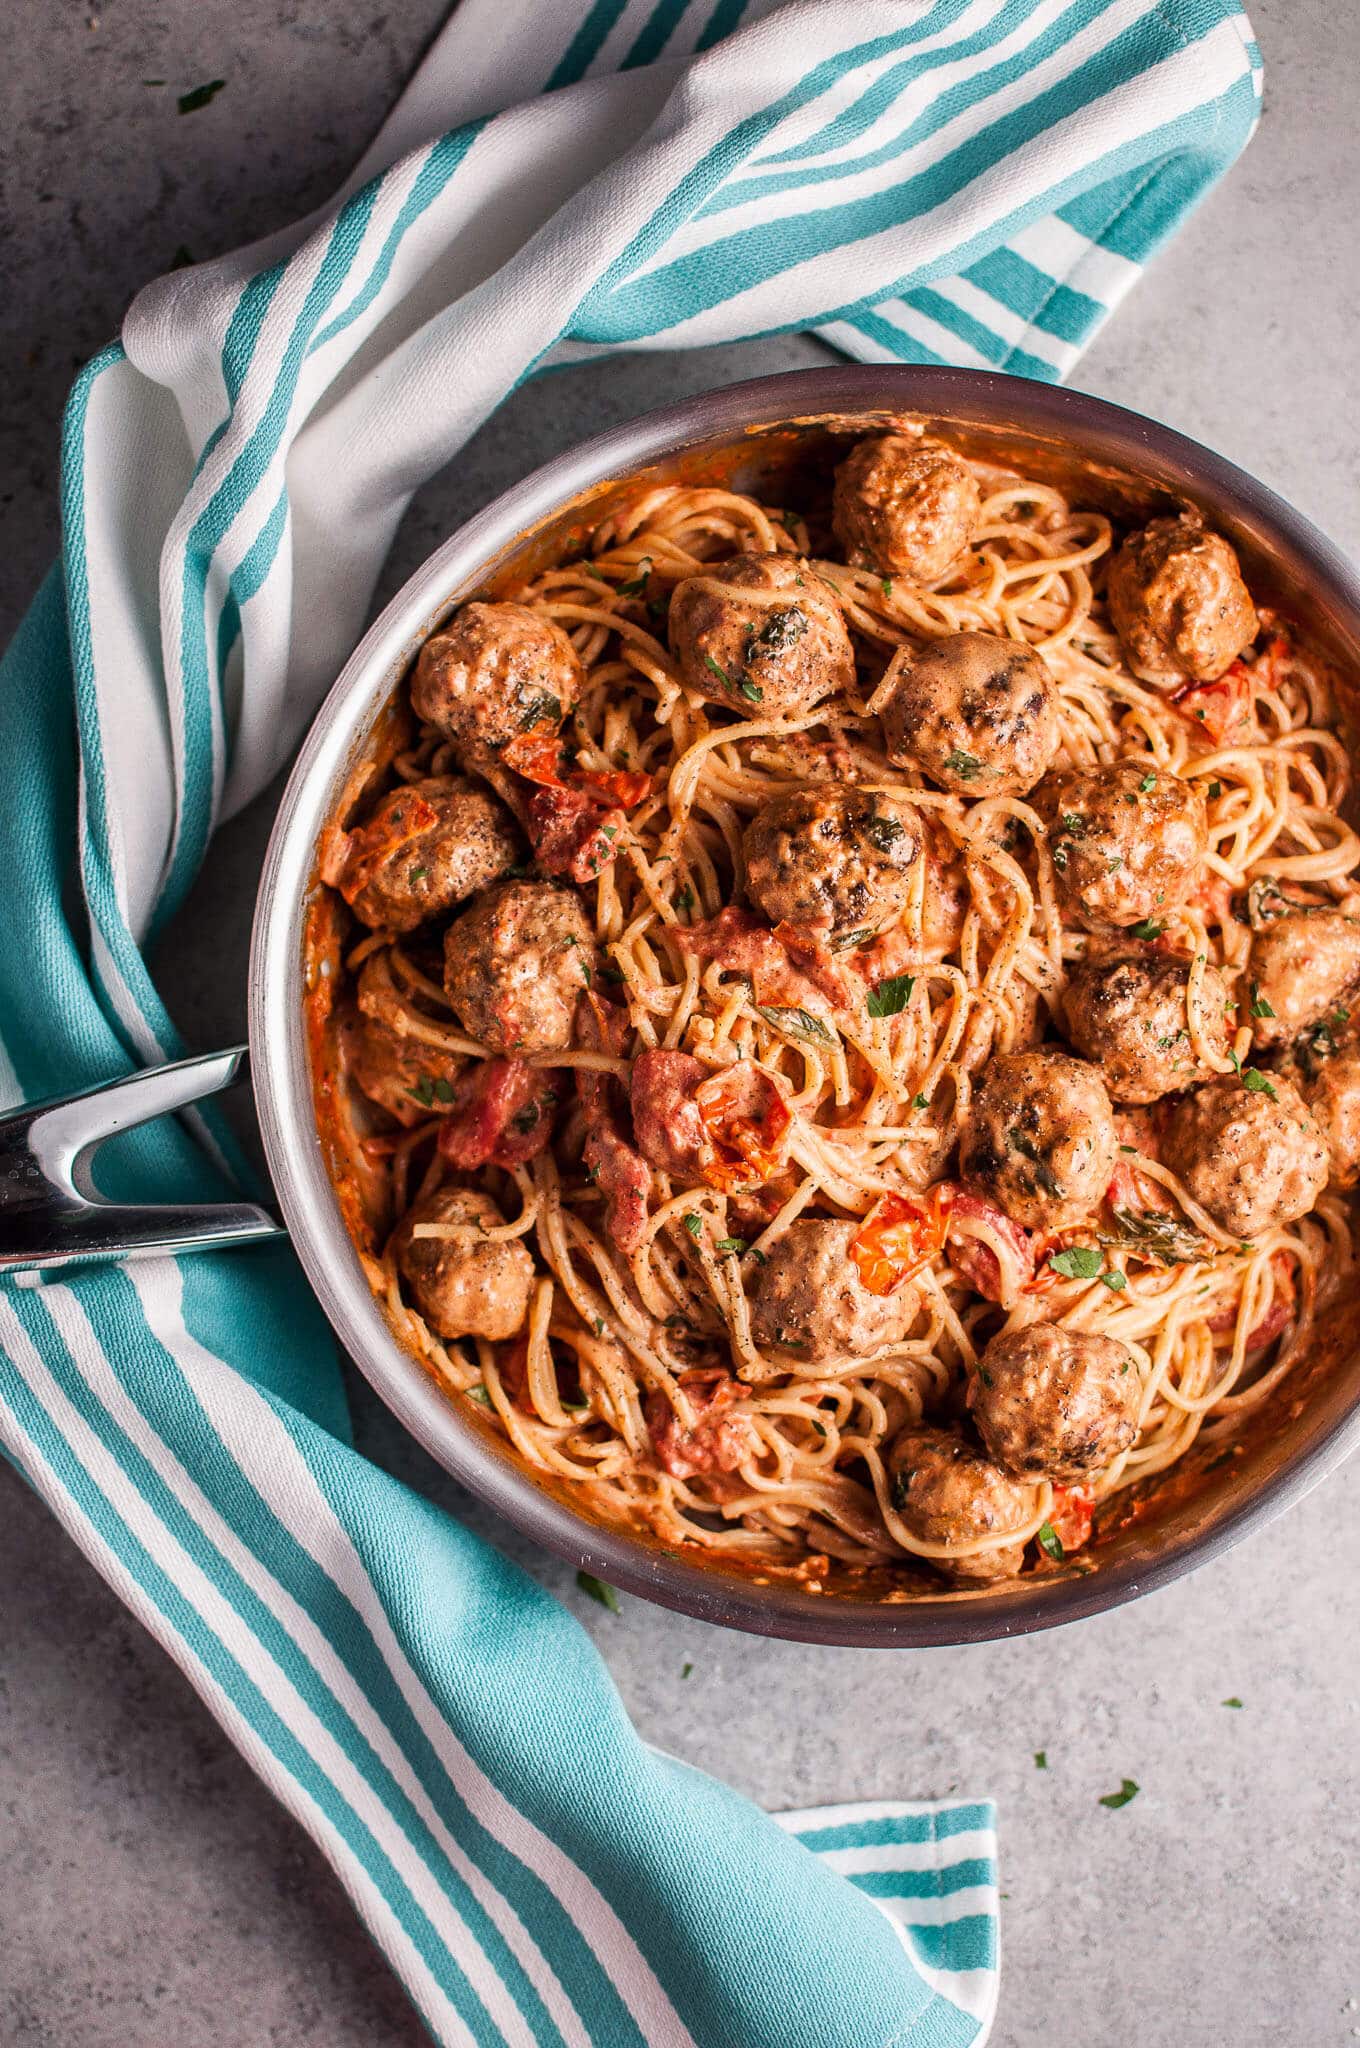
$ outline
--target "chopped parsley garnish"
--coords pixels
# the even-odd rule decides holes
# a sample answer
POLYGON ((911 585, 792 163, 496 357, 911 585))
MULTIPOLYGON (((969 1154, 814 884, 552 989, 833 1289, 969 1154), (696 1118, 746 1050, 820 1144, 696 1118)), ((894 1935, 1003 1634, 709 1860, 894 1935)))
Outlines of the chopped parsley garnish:
POLYGON ((444 1103, 451 1103, 454 1098, 454 1087, 445 1077, 439 1077, 434 1081, 433 1092, 436 1099, 444 1103))
POLYGON ((902 837, 904 828, 900 820, 889 815, 875 813, 865 822, 864 831, 877 850, 884 853, 890 852, 897 840, 902 837))
POLYGON ((743 678, 738 685, 740 693, 750 701, 757 703, 763 701, 763 689, 748 678, 743 678))
POLYGON ((722 666, 709 654, 705 653, 704 662, 707 668, 730 690, 736 687, 735 683, 722 666))
POLYGON ((1251 985, 1252 997, 1250 1012, 1253 1017, 1260 1018, 1273 1018, 1276 1014, 1269 1001, 1260 996, 1257 983, 1253 981, 1251 985))
POLYGON ((612 984, 623 984, 626 978, 624 973, 617 963, 611 960, 605 960, 601 965, 599 970, 603 979, 612 984))
POLYGON ((1139 793, 1148 793, 1156 788, 1156 777, 1154 773, 1148 772, 1141 779, 1139 785, 1139 793))
POLYGON ((625 597, 639 594, 644 591, 651 572, 652 562, 651 557, 645 557, 640 562, 638 572, 634 578, 618 587, 618 594, 625 597))
POLYGON ((702 1234, 702 1219, 698 1214, 690 1212, 683 1217, 684 1226, 697 1241, 702 1234))
POLYGON ((1062 1541, 1050 1523, 1045 1520, 1037 1533, 1037 1541, 1044 1552, 1052 1561, 1061 1562, 1065 1556, 1065 1550, 1062 1541))
POLYGON ((985 771, 983 765, 976 757, 955 746, 944 758, 943 766, 962 780, 966 782, 976 779, 985 771))
POLYGON ((910 1470, 902 1467, 894 1476, 891 1491, 892 1505, 899 1510, 903 1509, 908 1505, 910 1484, 912 1475, 910 1470))
POLYGON ((1107 871, 1112 873, 1118 870, 1123 864, 1122 856, 1111 856, 1107 861, 1107 871))
POLYGON ((1146 919, 1132 927, 1132 936, 1143 941, 1151 941, 1161 936, 1167 928, 1164 921, 1146 919))
POLYGON ((1221 1705, 1227 1708, 1234 1709, 1241 1709, 1243 1705, 1241 1698, 1236 1696, 1230 1696, 1222 1701, 1221 1705))
POLYGON ((428 866, 414 866, 408 870, 408 883, 412 886, 416 885, 428 876, 430 871, 428 866))
POLYGON ((593 1317, 593 1321, 596 1334, 602 1336, 605 1332, 605 1323, 602 1317, 597 1315, 593 1317))
POLYGON ((718 1241, 715 1248, 720 1254, 728 1254, 740 1256, 746 1252, 749 1247, 747 1241, 740 1237, 729 1237, 718 1241))
POLYGON ((1349 1021, 1350 1015, 1349 1009, 1343 1005, 1339 1005, 1333 1014, 1333 1021, 1341 1025, 1349 1021))
POLYGON ((1115 1292, 1123 1291, 1127 1285, 1126 1277, 1121 1271, 1113 1268, 1099 1275, 1100 1280, 1110 1291, 1115 1292))
POLYGON ((912 1099, 912 1107, 919 1110, 927 1109, 930 1105, 930 1097, 919 1091, 912 1099))
POLYGON ((1265 1093, 1273 1099, 1277 1099, 1277 1091, 1271 1080, 1259 1070, 1249 1066, 1242 1073, 1243 1086, 1250 1092, 1265 1093))
POLYGON ((1102 1796, 1099 1801, 1102 1806, 1114 1810, 1124 1807, 1138 1794, 1140 1788, 1137 1782, 1126 1777, 1122 1779, 1120 1792, 1102 1796))
POLYGON ((616 1590, 610 1585, 584 1570, 579 1570, 576 1576, 576 1582, 579 1589, 611 1612, 618 1615, 621 1611, 616 1590))
POLYGON ((1010 1149, 1029 1161, 1034 1168, 1033 1178, 1038 1187, 1050 1194, 1056 1195, 1061 1191, 1057 1178, 1039 1151, 1033 1138, 1018 1126, 1014 1126, 1007 1132, 1007 1144, 1010 1149))
POLYGON ((482 1406, 490 1406, 491 1402, 489 1393, 485 1385, 478 1383, 467 1390, 467 1395, 470 1400, 482 1406))
POLYGON ((427 1076, 422 1078, 416 1085, 408 1089, 408 1094, 423 1107, 428 1108, 432 1107, 434 1098, 434 1085, 431 1079, 427 1076))
POLYGON ((756 1012, 769 1023, 794 1037, 820 1043, 834 1043, 833 1034, 821 1018, 803 1008, 784 1006, 770 1006, 755 1004, 756 1012))
POLYGON ((686 1661, 683 1665, 680 1674, 682 1680, 688 1679, 693 1671, 695 1665, 690 1661, 686 1661))
POLYGON ((891 597, 893 590, 893 582, 891 578, 886 577, 882 579, 881 587, 884 597, 891 597))
POLYGON ((1222 794, 1222 782, 1216 779, 1209 783, 1207 790, 1207 796, 1209 800, 1217 800, 1222 794))
POLYGON ((543 725, 560 726, 563 714, 561 703, 557 696, 549 692, 540 692, 531 697, 525 704, 519 720, 519 731, 526 732, 543 725))
POLYGON ((188 114, 207 106, 225 86, 226 81, 222 79, 215 79, 194 88, 177 98, 177 110, 180 115, 188 114))
POLYGON ((1093 1247, 1076 1245, 1051 1255, 1048 1261, 1049 1266, 1063 1277, 1077 1279, 1092 1279, 1101 1272, 1102 1258, 1100 1251, 1093 1247))
POLYGON ((687 884, 677 895, 676 900, 678 907, 687 913, 693 908, 695 900, 693 888, 687 884))
POLYGON ((1048 1763, 1046 1751, 1040 1750, 1033 1753, 1034 1757, 1034 1764, 1037 1769, 1044 1770, 1048 1769, 1048 1763))
POLYGON ((886 1018, 900 1013, 907 1005, 914 989, 915 977, 908 973, 883 979, 869 991, 866 1000, 867 1014, 872 1018, 886 1018))
POLYGON ((1065 870, 1068 864, 1069 850, 1065 844, 1060 843, 1053 848, 1052 857, 1054 866, 1060 870, 1065 870))
POLYGON ((870 927, 850 932, 831 941, 831 952, 838 953, 861 948, 869 944, 877 935, 877 927, 870 927))
POLYGON ((1061 822, 1064 832, 1072 838, 1080 840, 1086 838, 1089 828, 1089 821, 1083 814, 1062 814, 1061 822))

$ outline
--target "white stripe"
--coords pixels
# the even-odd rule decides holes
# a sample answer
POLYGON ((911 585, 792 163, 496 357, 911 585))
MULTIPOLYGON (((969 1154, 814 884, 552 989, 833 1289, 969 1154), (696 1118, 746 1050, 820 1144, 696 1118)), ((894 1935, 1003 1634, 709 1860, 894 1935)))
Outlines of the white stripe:
POLYGON ((909 1927, 940 1928, 967 1917, 981 1916, 996 1920, 998 1895, 995 1886, 984 1884, 935 1898, 882 1896, 877 1893, 872 1894, 874 1902, 891 1918, 909 1927))
MULTIPOLYGON (((449 2048, 477 2048, 476 2042, 373 1879, 308 1790, 289 1772, 201 1661, 198 1654, 105 1541, 43 1453, 6 1406, 0 1405, 4 1445, 61 1525, 126 1606, 175 1661, 260 1778, 321 1847, 374 1939, 391 1957, 408 1992, 437 2038, 449 2048)), ((11 1307, 0 1295, 0 1328, 7 1350, 36 1396, 32 1363, 42 1367, 11 1307)), ((152 1549, 140 1525, 132 1531, 145 1548, 152 1549)))
POLYGON ((814 1843, 810 1845, 827 1866, 846 1876, 885 1872, 919 1872, 948 1869, 968 1860, 994 1858, 996 1851, 995 1835, 991 1829, 980 1829, 918 1841, 879 1843, 836 1849, 820 1849, 814 1843))
MULTIPOLYGON (((231 1656, 235 1658, 378 1845, 508 2041, 534 2048, 532 2035, 495 1969, 399 1824, 262 1641, 159 1516, 62 1391, 12 1312, 0 1310, 10 1356, 23 1359, 27 1383, 96 1485, 231 1656)), ((81 1306, 67 1287, 50 1287, 45 1302, 76 1366, 88 1383, 118 1386, 81 1306)), ((148 1456, 156 1441, 124 1395, 114 1417, 148 1456)))
POLYGON ((1115 304, 1143 273, 1139 264, 1087 237, 1055 213, 1021 229, 1010 238, 1008 246, 1017 256, 1058 281, 1083 290, 1090 297, 1109 306, 1115 304), (1079 273, 1084 282, 1078 287, 1073 282, 1079 273))
MULTIPOLYGON (((926 171, 1008 115, 1057 84, 1148 13, 1146 0, 1116 0, 1116 4, 1080 31, 1046 60, 960 110, 955 116, 884 162, 846 169, 843 175, 826 181, 758 192, 741 204, 684 222, 630 279, 630 284, 686 255, 710 248, 747 229, 768 229, 780 219, 798 219, 839 208, 897 188, 926 171)), ((1070 0, 1041 0, 1033 13, 989 53, 989 61, 1019 52, 1060 17, 1070 0)), ((929 91, 913 96, 928 104, 950 82, 959 82, 976 74, 977 57, 966 57, 929 75, 929 91)), ((1048 161, 1051 183, 1053 160, 1060 152, 1052 139, 1061 131, 1057 124, 1038 138, 1048 161)), ((1119 140, 1127 140, 1126 88, 1115 89, 1121 115, 1119 140)), ((894 118, 894 134, 907 129, 911 121, 894 118)), ((961 203, 961 194, 947 202, 953 208, 961 203)), ((845 247, 836 252, 844 269, 845 247)))
MULTIPOLYGON (((698 345, 779 324, 792 300, 809 307, 834 305, 844 299, 848 271, 870 292, 875 280, 900 275, 904 267, 942 267, 1006 217, 1044 198, 1065 166, 1097 162, 1128 143, 1126 90, 1119 88, 1081 108, 950 198, 901 227, 896 226, 822 252, 728 297, 718 306, 648 335, 647 345, 658 349, 698 345)), ((1239 76, 1248 68, 1240 42, 1226 23, 1199 43, 1162 61, 1142 81, 1152 105, 1146 111, 1155 126, 1200 111, 1208 88, 1218 98, 1227 87, 1224 70, 1231 66, 1239 76)))
POLYGON ((978 2022, 979 2031, 970 2048, 982 2048, 990 2036, 998 2008, 1000 1977, 1000 1930, 997 1922, 997 1964, 962 1972, 938 1966, 927 1959, 913 1938, 910 1929, 890 1912, 887 1916, 916 1970, 930 1989, 978 2022))
POLYGON ((985 1805, 986 1800, 963 1799, 947 1802, 925 1801, 863 1801, 784 1811, 772 1814, 771 1818, 790 1832, 801 1834, 840 1827, 903 1819, 932 1820, 943 1812, 956 1812, 961 1807, 985 1805))
POLYGON ((946 361, 978 369, 995 370, 996 364, 959 335, 933 318, 899 299, 885 301, 873 310, 883 322, 916 340, 946 361))
POLYGON ((1042 330, 966 278, 960 277, 935 281, 930 288, 937 294, 992 331, 1011 349, 1022 349, 1065 373, 1076 360, 1079 350, 1042 330))
POLYGON ((182 1320, 181 1274, 174 1261, 144 1261, 128 1268, 155 1336, 171 1351, 229 1453, 238 1461, 285 1528, 356 1606, 413 1715, 430 1740, 462 1800, 486 1830, 539 1876, 583 1934, 649 2042, 660 2048, 695 2048, 651 1967, 614 1910, 587 1875, 511 1801, 473 1759, 405 1656, 358 1551, 272 1408, 259 1392, 189 1334, 182 1320))

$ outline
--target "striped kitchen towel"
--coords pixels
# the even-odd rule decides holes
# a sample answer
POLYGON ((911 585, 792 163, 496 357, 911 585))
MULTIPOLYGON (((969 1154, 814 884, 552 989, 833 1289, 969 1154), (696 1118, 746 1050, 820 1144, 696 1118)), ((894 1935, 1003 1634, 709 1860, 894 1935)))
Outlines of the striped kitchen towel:
MULTIPOLYGON (((0 1088, 9 1104, 87 1085, 181 1050, 144 958, 196 875, 216 821, 260 790, 283 761, 360 631, 381 560, 410 496, 511 389, 548 364, 812 327, 853 356, 1062 374, 1153 250, 1245 144, 1257 114, 1260 64, 1245 19, 1215 0, 672 0, 465 0, 335 204, 256 247, 158 280, 73 388, 62 463, 63 570, 44 586, 0 670, 0 804, 8 884, 0 896, 0 1088)), ((0 1441, 87 1555, 181 1666, 247 1758, 325 1851, 438 2041, 622 2048, 944 2048, 984 2037, 996 1996, 996 1890, 989 1808, 874 1805, 769 1819, 709 1778, 640 1744, 584 1631, 520 1571, 351 1449, 332 1343, 285 1247, 0 1285, 0 1441)), ((105 1191, 150 1200, 221 1192, 221 1166, 183 1127, 120 1138, 105 1191)))

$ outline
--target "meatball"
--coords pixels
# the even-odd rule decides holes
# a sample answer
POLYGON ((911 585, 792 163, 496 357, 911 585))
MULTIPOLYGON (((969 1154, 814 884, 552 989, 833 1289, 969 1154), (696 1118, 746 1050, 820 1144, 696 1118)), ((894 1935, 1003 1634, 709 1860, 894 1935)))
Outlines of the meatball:
POLYGON ((1307 1077, 1301 1080, 1301 1093, 1320 1130, 1328 1152, 1330 1185, 1344 1191, 1360 1183, 1360 1045, 1353 1040, 1332 1052, 1325 1045, 1304 1047, 1296 1071, 1307 1077))
POLYGON ((1099 1205, 1110 1180, 1118 1145, 1109 1096, 1097 1070, 1086 1062, 1047 1047, 993 1057, 972 1100, 959 1154, 963 1180, 1027 1228, 1061 1229, 1087 1218, 1099 1205))
POLYGON ((891 663, 892 692, 882 711, 888 758, 900 765, 915 761, 938 786, 971 797, 1026 794, 1046 771, 1059 742, 1056 684, 1042 658, 1023 642, 983 632, 960 632, 927 643, 917 650, 901 649, 891 663))
POLYGON ((1291 910, 1262 924, 1253 936, 1246 975, 1252 993, 1253 1042, 1264 1050, 1286 1044, 1336 1010, 1360 986, 1360 922, 1332 909, 1291 910))
POLYGON ((577 999, 593 980, 595 957, 594 934, 578 896, 568 888, 540 882, 510 882, 497 885, 449 926, 445 936, 445 987, 452 1007, 469 1034, 493 1052, 562 1050, 571 1042, 577 999))
POLYGON ((439 777, 399 787, 384 795, 364 825, 345 836, 343 856, 326 871, 357 916, 370 927, 403 934, 451 910, 456 904, 505 874, 521 857, 521 846, 511 816, 487 788, 462 777, 439 777))
MULTIPOLYGON (((961 1543, 1021 1529, 1033 1517, 1033 1490, 1009 1477, 956 1430, 922 1426, 906 1432, 895 1440, 889 1458, 891 1501, 903 1523, 917 1540, 933 1544, 961 1543)), ((930 1559, 935 1568, 955 1580, 981 1583, 1017 1575, 1023 1562, 1024 1543, 1018 1541, 955 1558, 930 1559)))
POLYGON ((1187 677, 1201 682, 1218 679, 1255 636, 1259 623, 1233 548, 1223 537, 1204 528, 1196 514, 1158 518, 1126 539, 1111 562, 1108 581, 1109 612, 1133 674, 1156 686, 1177 685, 1187 677))
POLYGON ((1311 1210, 1328 1181, 1328 1153, 1323 1137, 1295 1084, 1284 1075, 1266 1076, 1248 1068, 1240 1079, 1235 1073, 1203 1085, 1174 1108, 1162 1137, 1162 1157, 1191 1195, 1227 1232, 1245 1241, 1273 1227, 1294 1221, 1311 1210))
POLYGON ((1080 1482, 1109 1464, 1134 1442, 1142 1387, 1133 1352, 1116 1339, 1042 1323, 993 1337, 969 1381, 967 1397, 974 1421, 990 1455, 1007 1474, 1023 1478, 1045 1478, 1062 1483, 1080 1482))
POLYGON ((762 805, 744 835, 747 895, 774 924, 783 921, 831 936, 887 928, 899 918, 909 899, 921 846, 921 828, 915 809, 897 798, 851 786, 818 783, 788 792, 762 805))
POLYGON ((463 1056, 426 1043, 402 1026, 406 1006, 394 982, 386 953, 372 954, 361 969, 356 992, 358 1013, 345 1026, 345 1042, 349 1071, 360 1090, 408 1127, 429 1117, 434 1109, 452 1099, 457 1078, 464 1063, 463 1056))
POLYGON ((945 578, 969 546, 980 521, 982 495, 967 463, 950 447, 933 439, 904 435, 889 435, 861 440, 835 470, 832 524, 851 564, 929 585, 945 578))
POLYGON ((542 726, 556 727, 574 704, 584 679, 581 662, 567 634, 540 613, 517 603, 467 603, 422 648, 410 688, 414 711, 451 741, 464 760, 487 761, 516 734, 542 726))
POLYGON ((752 1331, 757 1344, 788 1347, 811 1370, 843 1358, 860 1358, 904 1338, 918 1306, 914 1289, 906 1287, 890 1295, 875 1295, 864 1287, 848 1247, 861 1227, 856 1220, 796 1220, 770 1250, 766 1264, 760 1268, 751 1307, 752 1331))
MULTIPOLYGON (((1098 1065, 1109 1094, 1116 1103, 1142 1105, 1197 1084, 1219 1070, 1200 1061, 1191 1042, 1188 1020, 1189 959, 1179 956, 1149 953, 1135 956, 1094 958, 1079 964, 1071 974, 1065 997, 1066 1034, 1077 1051, 1098 1065)), ((1231 1037, 1227 1017, 1233 1006, 1226 984, 1215 968, 1205 965, 1199 1009, 1205 1036, 1212 1050, 1226 1061, 1231 1037)))
POLYGON ((504 1225, 506 1219, 494 1202, 482 1193, 446 1185, 409 1210, 395 1236, 397 1263, 417 1310, 442 1338, 481 1337, 497 1342, 514 1336, 525 1323, 535 1271, 532 1255, 520 1240, 487 1242, 416 1238, 413 1231, 420 1224, 447 1224, 486 1230, 504 1225))
POLYGON ((1202 788, 1152 765, 1146 758, 1134 758, 1086 769, 1057 770, 1043 778, 1033 802, 1048 825, 1048 841, 1064 916, 1094 932, 1129 927, 1146 920, 1158 921, 1187 898, 1201 878, 1201 864, 1207 848, 1207 812, 1202 788))
POLYGON ((745 554, 703 570, 676 585, 668 614, 669 641, 687 683, 705 699, 740 710, 748 717, 796 718, 825 698, 850 687, 854 680, 853 652, 845 622, 835 596, 803 561, 783 554, 745 554))

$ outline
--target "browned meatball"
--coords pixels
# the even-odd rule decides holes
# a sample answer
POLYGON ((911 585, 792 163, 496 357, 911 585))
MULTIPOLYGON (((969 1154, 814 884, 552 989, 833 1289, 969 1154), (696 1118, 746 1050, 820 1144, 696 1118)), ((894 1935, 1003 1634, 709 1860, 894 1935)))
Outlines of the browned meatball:
POLYGON ((445 936, 445 986, 452 1007, 469 1034, 493 1052, 561 1050, 570 1044, 578 998, 592 982, 596 961, 593 931, 578 896, 570 889, 538 881, 499 884, 450 925, 445 936))
POLYGON ((1118 1145, 1109 1097, 1097 1070, 1086 1062, 1047 1047, 993 1057, 973 1097, 961 1145, 960 1163, 963 1179, 1025 1227, 1059 1229, 1083 1220, 1098 1207, 1111 1177, 1118 1145))
POLYGON ((931 439, 898 434, 861 440, 835 470, 832 524, 851 564, 924 584, 936 583, 952 569, 969 546, 980 519, 981 498, 977 482, 963 458, 945 444, 931 439))
POLYGON ((1111 618, 1133 674, 1155 685, 1176 685, 1188 677, 1201 681, 1217 680, 1255 636, 1259 623, 1233 548, 1223 537, 1204 528, 1196 514, 1159 518, 1127 538, 1114 557, 1109 570, 1108 599, 1111 618))
POLYGON ((384 795, 365 824, 343 837, 343 855, 337 845, 323 877, 337 885, 356 915, 372 928, 404 933, 451 910, 456 904, 505 874, 521 857, 522 849, 511 816, 486 787, 462 777, 439 777, 401 786, 384 795))
POLYGON ((747 896, 774 924, 783 921, 829 935, 885 929, 897 920, 911 895, 914 869, 921 853, 921 822, 912 806, 887 794, 820 782, 776 797, 760 807, 744 834, 747 896))
MULTIPOLYGON (((1067 1035, 1077 1051, 1098 1065, 1110 1097, 1123 1104, 1146 1104, 1194 1085, 1220 1070, 1204 1064, 1195 1053, 1188 1026, 1188 990, 1191 962, 1182 956, 1147 953, 1128 957, 1094 958, 1080 964, 1071 973, 1064 1004, 1067 1035)), ((1212 1050, 1226 1060, 1231 1035, 1227 1018, 1233 1007, 1226 984, 1215 968, 1205 965, 1199 1007, 1204 1034, 1212 1050)))
POLYGON ((669 640, 687 683, 705 699, 742 711, 748 717, 796 718, 827 697, 848 688, 854 680, 853 652, 844 619, 833 593, 802 560, 779 554, 748 554, 705 569, 675 586, 668 617, 669 640))
POLYGON ((1291 1065, 1291 1077, 1297 1080, 1306 1103, 1316 1121, 1327 1148, 1331 1186, 1346 1191, 1360 1182, 1360 1045, 1353 1038, 1337 1047, 1329 1029, 1302 1045, 1291 1065))
POLYGON ((467 603, 422 647, 411 686, 411 701, 417 715, 439 729, 468 761, 487 760, 519 732, 557 725, 574 704, 583 680, 582 664, 565 632, 541 614, 517 603, 467 603))
POLYGON ((1085 769, 1056 770, 1044 778, 1033 800, 1048 825, 1048 841, 1064 918, 1097 932, 1159 921, 1185 900, 1196 884, 1207 845, 1207 814, 1202 788, 1138 758, 1085 769))
POLYGON ((1106 1467, 1135 1441, 1141 1386, 1135 1355, 1116 1339, 1042 1323, 993 1337, 968 1383, 968 1404, 985 1446, 998 1465, 1012 1476, 1075 1483, 1106 1467))
MULTIPOLYGON (((888 1461, 892 1504, 909 1531, 919 1541, 934 1544, 959 1544, 1023 1528, 1034 1513, 1033 1490, 1009 1477, 956 1430, 922 1426, 906 1432, 895 1440, 888 1461)), ((1024 1543, 1018 1541, 958 1557, 929 1560, 937 1570, 958 1581, 980 1583, 1017 1575, 1023 1563, 1024 1543)))
POLYGON ((1328 1181, 1328 1154, 1322 1135, 1295 1084, 1284 1075, 1263 1075, 1249 1067, 1241 1078, 1233 1074, 1203 1085, 1174 1108, 1162 1138, 1162 1157, 1193 1198, 1228 1232, 1246 1241, 1273 1227, 1292 1222, 1310 1211, 1328 1181))
POLYGON ((395 1237, 397 1263, 416 1308, 437 1333, 448 1340, 468 1336, 497 1341, 513 1337, 525 1323, 535 1270, 532 1255, 519 1239, 491 1243, 415 1237, 415 1228, 426 1223, 488 1229, 503 1226, 507 1220, 489 1196, 447 1185, 408 1211, 395 1237))
POLYGON ((1291 910, 1262 924, 1253 936, 1246 975, 1251 993, 1254 1044, 1264 1049, 1283 1045, 1343 1007, 1360 984, 1360 922, 1332 909, 1291 910))
POLYGON ((1046 771, 1058 744, 1058 699, 1053 679, 1042 657, 1022 642, 982 632, 962 632, 898 652, 891 665, 892 692, 882 711, 888 756, 897 764, 916 763, 940 787, 968 796, 1025 795, 1046 771))
POLYGON ((793 1223, 771 1249, 766 1264, 759 1269, 751 1311, 752 1332, 758 1345, 787 1347, 811 1369, 840 1358, 861 1358, 903 1338, 917 1310, 915 1290, 907 1287, 885 1297, 866 1290, 848 1248, 861 1226, 857 1221, 803 1219, 793 1223))

